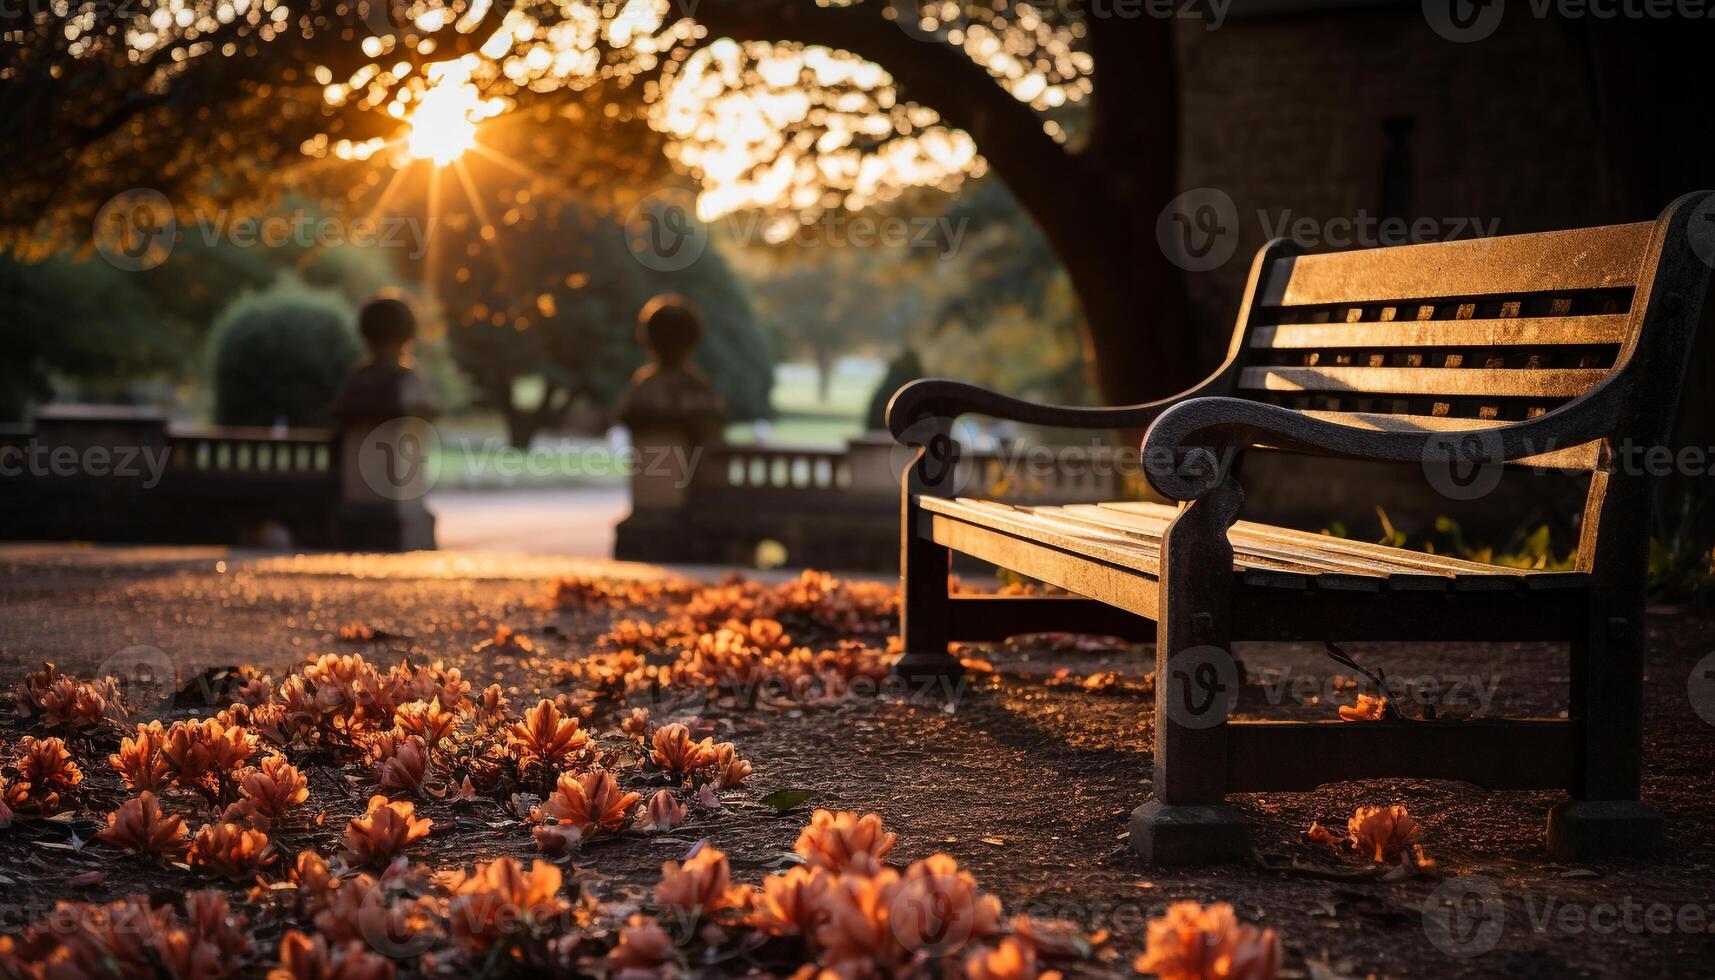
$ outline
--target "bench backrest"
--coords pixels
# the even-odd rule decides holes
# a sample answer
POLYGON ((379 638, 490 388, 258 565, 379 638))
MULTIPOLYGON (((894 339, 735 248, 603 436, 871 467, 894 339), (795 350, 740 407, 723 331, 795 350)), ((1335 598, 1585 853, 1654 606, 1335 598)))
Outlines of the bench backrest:
MULTIPOLYGON (((1666 439, 1710 273, 1693 246, 1693 219, 1705 194, 1682 197, 1655 222, 1304 256, 1290 243, 1272 243, 1257 258, 1228 368, 1234 395, 1367 426, 1442 429, 1480 428, 1534 418, 1586 396, 1606 380, 1624 386, 1621 411, 1608 441, 1644 444, 1666 439)), ((1557 447, 1532 464, 1603 473, 1611 464, 1603 442, 1557 447)), ((1592 480, 1581 558, 1600 521, 1606 476, 1592 480)))

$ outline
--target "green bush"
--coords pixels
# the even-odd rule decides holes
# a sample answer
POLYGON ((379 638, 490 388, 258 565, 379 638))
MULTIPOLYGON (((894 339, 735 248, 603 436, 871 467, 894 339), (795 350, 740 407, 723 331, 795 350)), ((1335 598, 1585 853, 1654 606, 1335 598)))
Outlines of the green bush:
POLYGON ((216 424, 268 426, 281 419, 294 426, 328 425, 332 421, 326 410, 352 366, 362 357, 363 349, 354 328, 355 310, 336 294, 311 290, 287 279, 263 292, 244 296, 232 303, 216 320, 211 342, 216 424))

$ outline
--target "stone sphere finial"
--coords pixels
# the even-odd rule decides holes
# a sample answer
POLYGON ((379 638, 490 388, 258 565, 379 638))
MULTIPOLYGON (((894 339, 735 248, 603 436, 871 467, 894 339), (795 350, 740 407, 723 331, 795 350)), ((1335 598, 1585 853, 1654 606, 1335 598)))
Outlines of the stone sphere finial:
POLYGON ((697 347, 704 333, 703 317, 694 304, 680 294, 661 294, 648 301, 639 314, 638 327, 638 339, 651 353, 654 360, 663 367, 674 368, 683 366, 697 347))
POLYGON ((359 331, 369 349, 372 359, 377 361, 397 360, 406 345, 416 336, 416 318, 414 309, 397 290, 384 290, 362 307, 359 316, 359 331))

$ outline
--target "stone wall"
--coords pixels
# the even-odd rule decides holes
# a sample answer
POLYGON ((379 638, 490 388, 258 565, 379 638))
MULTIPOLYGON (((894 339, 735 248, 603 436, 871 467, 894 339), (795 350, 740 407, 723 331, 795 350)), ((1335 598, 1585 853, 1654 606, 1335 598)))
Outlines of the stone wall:
POLYGON ((1243 17, 1236 11, 1216 32, 1190 20, 1181 25, 1181 187, 1216 187, 1232 197, 1239 217, 1239 242, 1232 258, 1216 270, 1188 275, 1192 302, 1212 360, 1223 354, 1252 254, 1272 235, 1264 226, 1288 215, 1318 220, 1393 213, 1445 221, 1449 230, 1465 217, 1498 224, 1499 235, 1655 217, 1653 213, 1619 215, 1606 206, 1590 56, 1580 30, 1521 17, 1508 19, 1492 37, 1478 44, 1451 44, 1430 31, 1416 2, 1376 8, 1243 17), (1390 125, 1398 148, 1390 157, 1390 125))

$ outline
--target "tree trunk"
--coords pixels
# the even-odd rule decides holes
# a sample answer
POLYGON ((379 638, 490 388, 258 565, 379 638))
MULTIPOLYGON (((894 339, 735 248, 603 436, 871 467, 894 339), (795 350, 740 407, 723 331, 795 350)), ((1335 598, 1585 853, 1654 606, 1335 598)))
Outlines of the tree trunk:
POLYGON ((1082 152, 1071 151, 1045 134, 1041 118, 999 86, 986 70, 949 45, 923 42, 880 15, 881 3, 830 6, 761 3, 750 0, 704 0, 695 14, 714 37, 767 41, 791 40, 846 50, 879 64, 893 76, 904 96, 936 110, 946 122, 969 133, 991 167, 1045 234, 1069 275, 1081 305, 1085 358, 1099 403, 1126 404, 1172 395, 1201 377, 1181 272, 1156 244, 1156 219, 1177 192, 1178 100, 1174 19, 1155 17, 1095 17, 1085 20, 1096 68, 1090 139, 1082 152))

